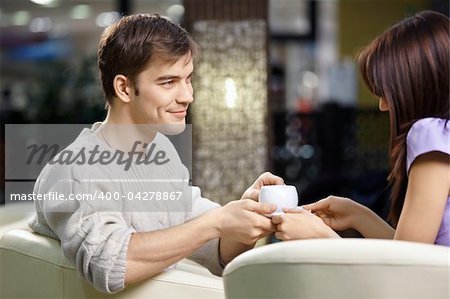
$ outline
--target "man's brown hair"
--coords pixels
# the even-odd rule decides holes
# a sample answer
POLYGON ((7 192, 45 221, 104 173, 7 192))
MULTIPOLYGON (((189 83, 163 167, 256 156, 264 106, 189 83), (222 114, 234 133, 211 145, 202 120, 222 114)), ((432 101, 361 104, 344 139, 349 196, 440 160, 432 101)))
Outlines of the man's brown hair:
MULTIPOLYGON (((116 23, 106 28, 101 36, 98 48, 98 65, 100 78, 105 95, 107 105, 111 105, 115 95, 115 91, 113 85, 113 81, 116 75, 121 74, 127 77, 135 87, 136 77, 157 57, 167 63, 174 63, 186 54, 191 54, 193 59, 198 51, 198 46, 186 30, 170 21, 156 14, 154 15, 140 14, 136 15, 125 16, 116 23)), ((137 88, 135 93, 139 94, 137 88)))

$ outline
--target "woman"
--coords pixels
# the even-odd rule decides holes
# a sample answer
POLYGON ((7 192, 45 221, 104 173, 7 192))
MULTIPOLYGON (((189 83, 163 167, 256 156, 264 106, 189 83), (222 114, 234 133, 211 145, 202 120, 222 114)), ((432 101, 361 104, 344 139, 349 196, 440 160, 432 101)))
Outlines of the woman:
POLYGON ((309 205, 305 205, 303 210, 287 210, 285 215, 272 217, 272 222, 277 225, 276 237, 282 240, 331 237, 340 237, 335 231, 350 229, 357 229, 365 238, 382 238, 431 243, 450 246, 450 167, 449 76, 449 18, 436 12, 425 11, 403 20, 389 29, 374 40, 360 52, 357 59, 364 82, 370 90, 379 100, 379 110, 388 112, 390 116, 390 160, 391 170, 388 180, 391 186, 391 208, 389 218, 395 229, 367 208, 349 199, 332 196, 309 205))

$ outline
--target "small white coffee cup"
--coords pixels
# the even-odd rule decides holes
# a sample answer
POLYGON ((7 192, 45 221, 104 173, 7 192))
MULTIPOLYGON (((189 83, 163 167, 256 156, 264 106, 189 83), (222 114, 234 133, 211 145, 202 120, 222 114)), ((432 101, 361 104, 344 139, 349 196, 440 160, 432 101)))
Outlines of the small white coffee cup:
POLYGON ((269 185, 262 187, 259 193, 259 202, 264 203, 269 203, 277 205, 277 209, 274 213, 265 215, 270 216, 281 214, 283 214, 283 208, 296 208, 298 204, 298 194, 295 186, 289 185, 269 185))

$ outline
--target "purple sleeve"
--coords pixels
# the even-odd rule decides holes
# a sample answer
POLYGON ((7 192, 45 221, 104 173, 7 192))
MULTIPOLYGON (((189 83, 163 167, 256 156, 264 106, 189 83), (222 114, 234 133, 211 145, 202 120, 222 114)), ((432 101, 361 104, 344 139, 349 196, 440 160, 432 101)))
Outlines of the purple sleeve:
POLYGON ((434 118, 425 118, 414 123, 407 135, 406 144, 407 142, 407 156, 406 169, 408 173, 414 160, 419 156, 428 152, 437 151, 445 153, 450 155, 450 122, 444 119, 434 118))

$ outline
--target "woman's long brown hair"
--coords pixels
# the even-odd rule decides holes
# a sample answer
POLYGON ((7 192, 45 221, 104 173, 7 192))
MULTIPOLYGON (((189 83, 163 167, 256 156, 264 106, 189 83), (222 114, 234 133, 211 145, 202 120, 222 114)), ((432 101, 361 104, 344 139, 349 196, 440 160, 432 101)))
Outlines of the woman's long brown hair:
POLYGON ((390 222, 396 227, 404 202, 408 180, 406 166, 406 136, 413 123, 421 118, 432 117, 449 119, 449 57, 450 53, 449 26, 449 18, 441 14, 430 11, 423 11, 398 23, 386 31, 374 40, 359 53, 357 57, 361 74, 366 85, 374 95, 387 101, 389 107, 390 123, 390 146, 389 151, 391 171, 388 178, 391 189, 391 208, 389 216, 390 222))

